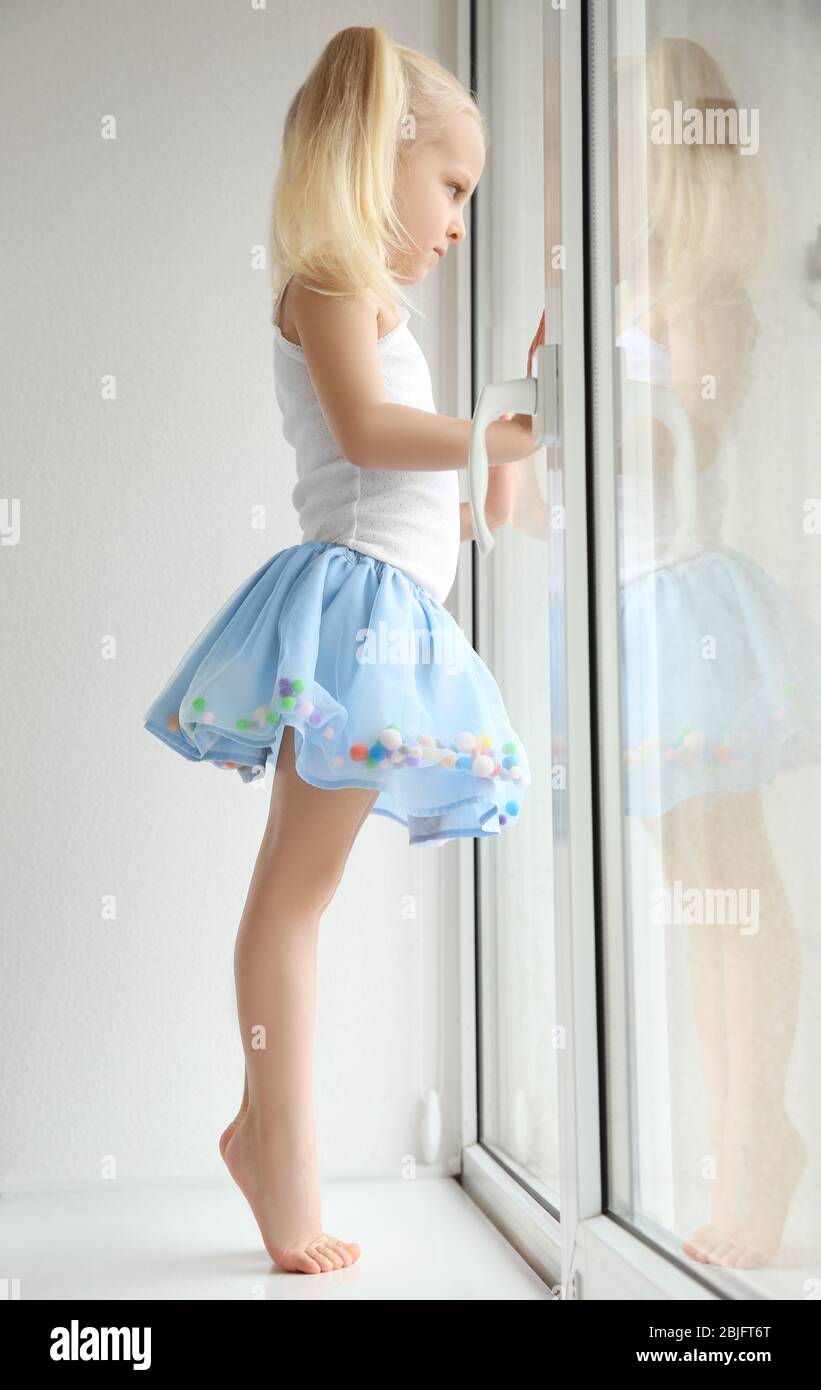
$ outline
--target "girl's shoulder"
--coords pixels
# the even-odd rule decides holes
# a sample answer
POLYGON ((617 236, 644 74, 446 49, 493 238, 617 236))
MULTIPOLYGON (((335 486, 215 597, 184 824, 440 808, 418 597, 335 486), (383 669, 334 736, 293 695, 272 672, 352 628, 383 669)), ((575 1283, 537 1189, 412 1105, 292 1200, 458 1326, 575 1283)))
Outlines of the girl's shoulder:
MULTIPOLYGON (((322 314, 327 297, 293 274, 286 283, 280 295, 274 320, 284 337, 296 345, 301 346, 297 321, 314 318, 322 314)), ((401 320, 394 307, 386 306, 370 289, 364 289, 358 296, 373 314, 376 336, 381 337, 392 331, 401 320)))

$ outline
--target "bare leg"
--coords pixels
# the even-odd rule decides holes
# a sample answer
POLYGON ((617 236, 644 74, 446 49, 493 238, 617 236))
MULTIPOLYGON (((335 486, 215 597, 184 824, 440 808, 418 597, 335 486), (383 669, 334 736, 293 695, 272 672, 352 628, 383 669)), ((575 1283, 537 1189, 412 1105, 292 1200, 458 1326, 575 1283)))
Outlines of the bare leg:
POLYGON ((224 1160, 252 1208, 268 1253, 281 1268, 293 1272, 318 1273, 352 1263, 360 1248, 330 1236, 322 1230, 313 1108, 312 1060, 316 986, 316 949, 319 920, 334 895, 357 834, 378 793, 364 788, 318 789, 304 782, 294 770, 294 730, 286 725, 278 755, 268 819, 240 925, 235 950, 235 974, 241 1035, 246 1057, 247 1105, 225 1145, 224 1160))
MULTIPOLYGON (((220 1137, 219 1144, 220 1153, 224 1160, 227 1143, 247 1111, 248 1103, 248 1077, 247 1065, 244 1069, 244 1086, 242 1100, 236 1116, 227 1126, 220 1137)), ((353 836, 354 841, 368 816, 375 796, 371 796, 361 814, 353 836)), ((291 742, 289 757, 293 759, 293 747, 291 742)), ((280 759, 285 751, 280 749, 280 759)), ((290 737, 292 741, 292 733, 290 737)))

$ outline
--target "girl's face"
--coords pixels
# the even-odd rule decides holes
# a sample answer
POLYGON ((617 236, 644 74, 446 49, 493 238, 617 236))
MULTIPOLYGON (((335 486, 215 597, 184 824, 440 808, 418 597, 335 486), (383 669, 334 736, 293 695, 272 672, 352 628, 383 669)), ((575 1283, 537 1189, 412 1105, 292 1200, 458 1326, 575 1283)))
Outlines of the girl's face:
POLYGON ((480 178, 485 164, 485 147, 480 127, 476 119, 467 112, 450 118, 435 141, 410 148, 399 164, 397 172, 396 203, 398 215, 416 245, 409 244, 400 258, 391 263, 392 273, 402 282, 415 283, 423 279, 446 252, 451 243, 465 238, 464 209, 480 178))

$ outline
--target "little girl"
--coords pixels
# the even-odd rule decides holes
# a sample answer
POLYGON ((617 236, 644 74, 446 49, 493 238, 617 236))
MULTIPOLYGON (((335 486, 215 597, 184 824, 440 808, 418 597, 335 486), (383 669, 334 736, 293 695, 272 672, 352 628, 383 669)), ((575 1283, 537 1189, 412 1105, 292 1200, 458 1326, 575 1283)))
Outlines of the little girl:
MULTIPOLYGON (((457 470, 466 466, 471 422, 437 415, 425 356, 410 331, 403 284, 419 283, 465 233, 464 210, 486 162, 483 119, 470 93, 437 62, 393 42, 379 27, 343 29, 329 43, 288 109, 273 212, 275 386, 286 438, 296 451, 298 481, 293 493, 304 540, 272 556, 236 591, 191 646, 145 716, 145 727, 186 758, 237 771, 244 782, 272 773, 270 809, 236 943, 235 976, 247 1078, 240 1112, 221 1137, 220 1152, 255 1214, 267 1251, 284 1271, 318 1273, 352 1264, 361 1252, 322 1229, 312 1106, 312 1046, 317 926, 340 881, 353 842, 371 811, 406 826, 410 845, 440 845, 459 837, 489 838, 516 824, 530 779, 528 760, 494 679, 444 605, 455 576, 460 540, 473 538, 466 503, 460 509, 457 470)), ((486 434, 490 464, 515 463, 534 449, 530 416, 492 422, 486 434)), ((489 491, 488 524, 499 525, 490 500, 505 493, 494 483, 489 491)))

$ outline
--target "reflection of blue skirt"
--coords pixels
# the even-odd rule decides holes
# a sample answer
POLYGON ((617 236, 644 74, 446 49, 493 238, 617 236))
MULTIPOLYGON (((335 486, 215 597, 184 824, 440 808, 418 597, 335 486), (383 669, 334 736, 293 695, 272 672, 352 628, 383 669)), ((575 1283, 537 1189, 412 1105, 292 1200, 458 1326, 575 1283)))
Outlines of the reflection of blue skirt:
MULTIPOLYGON (((821 635, 761 566, 742 551, 717 550, 652 571, 623 585, 619 593, 623 811, 628 815, 656 817, 689 797, 715 792, 743 792, 772 781, 777 773, 821 762, 821 635)), ((554 768, 566 766, 565 614, 559 591, 550 604, 552 747, 554 768)), ((554 839, 564 843, 567 815, 563 791, 554 791, 554 839)))
POLYGON ((496 682, 448 610, 400 569, 337 543, 308 541, 276 553, 239 588, 196 639, 144 716, 145 727, 186 758, 236 770, 245 783, 273 772, 284 725, 294 726, 296 770, 305 781, 320 788, 361 787, 380 791, 372 810, 407 826, 410 844, 442 843, 454 837, 488 837, 517 821, 530 776, 526 752, 511 725, 496 682))
POLYGON ((821 761, 821 637, 780 586, 750 556, 735 550, 714 551, 653 571, 623 586, 620 593, 624 813, 654 817, 694 794, 748 790, 772 780, 777 773, 821 761))

